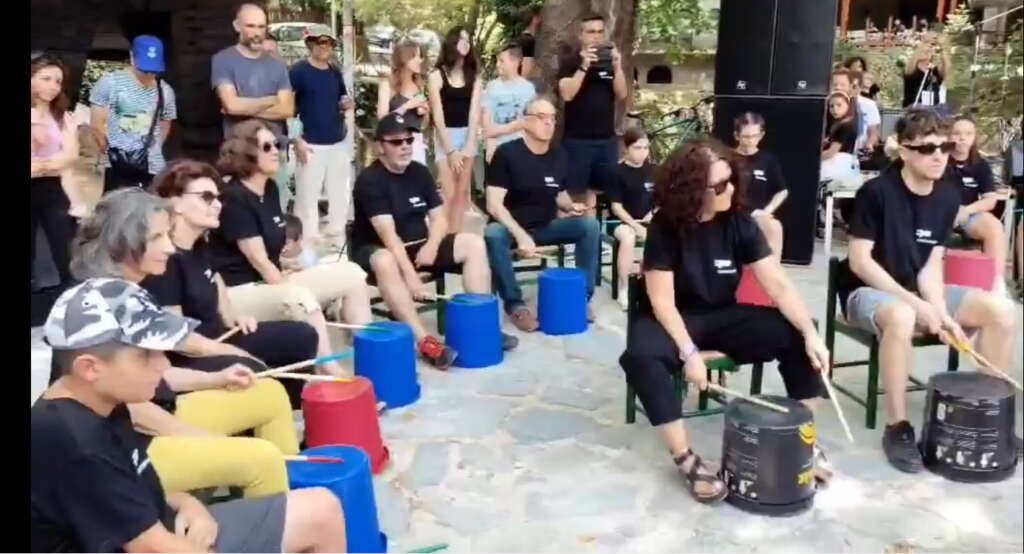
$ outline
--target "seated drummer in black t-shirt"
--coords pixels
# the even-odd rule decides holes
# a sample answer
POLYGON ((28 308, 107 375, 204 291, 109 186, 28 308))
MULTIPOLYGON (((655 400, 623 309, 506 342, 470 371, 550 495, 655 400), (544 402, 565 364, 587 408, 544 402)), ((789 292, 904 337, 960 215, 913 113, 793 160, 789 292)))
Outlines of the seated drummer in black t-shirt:
POLYGON ((1003 297, 1006 293, 1004 274, 1006 264, 1007 240, 1002 224, 993 212, 997 204, 999 195, 995 189, 994 176, 990 165, 979 153, 976 142, 976 125, 968 116, 956 117, 952 125, 950 137, 955 146, 946 169, 944 179, 960 191, 960 207, 957 214, 954 229, 973 239, 983 242, 983 252, 995 260, 995 271, 992 291, 1003 297))
POLYGON ((953 144, 948 141, 948 126, 930 109, 910 109, 897 123, 900 159, 890 169, 864 184, 856 194, 850 229, 849 259, 843 264, 839 285, 840 304, 849 322, 874 333, 879 337, 879 355, 888 423, 883 434, 882 445, 889 462, 900 471, 914 473, 924 468, 913 428, 906 415, 905 394, 915 333, 948 334, 961 343, 969 342, 962 327, 980 329, 979 352, 998 367, 1009 368, 1016 318, 1012 301, 978 289, 943 283, 943 255, 961 202, 956 188, 942 179, 953 144))
POLYGON ((168 365, 163 351, 180 348, 190 333, 188 321, 170 312, 152 312, 144 291, 130 282, 92 279, 65 292, 55 304, 45 325, 46 342, 53 348, 61 376, 31 408, 30 540, 32 552, 281 552, 346 552, 344 516, 336 495, 323 488, 310 488, 254 499, 236 500, 207 507, 187 492, 166 493, 147 451, 148 438, 134 429, 126 404, 149 402, 168 365))
POLYGON ((485 241, 498 295, 504 301, 504 309, 516 327, 523 332, 534 332, 539 326, 536 316, 526 305, 513 268, 512 251, 513 247, 522 257, 538 257, 537 246, 573 243, 576 266, 586 274, 587 321, 595 320, 590 304, 599 264, 599 227, 596 218, 585 215, 587 208, 585 204, 574 202, 566 191, 570 162, 565 151, 551 143, 557 114, 554 103, 549 97, 537 96, 527 105, 523 120, 523 138, 504 143, 496 149, 487 172, 486 203, 488 212, 493 219, 485 228, 485 241), (560 210, 567 217, 557 217, 560 210))
POLYGON ((642 128, 632 127, 624 132, 622 138, 626 151, 622 161, 618 164, 605 192, 613 215, 622 222, 614 228, 614 236, 619 240, 618 257, 618 272, 619 284, 612 284, 619 287, 617 298, 624 311, 628 305, 627 285, 629 276, 633 273, 634 251, 637 241, 645 241, 647 233, 647 224, 651 221, 653 202, 653 167, 649 162, 650 142, 642 128))
MULTIPOLYGON (((670 375, 685 368, 685 378, 703 390, 707 388, 707 370, 700 351, 719 351, 741 364, 776 359, 789 396, 813 407, 820 403, 823 386, 819 373, 828 365, 828 353, 802 300, 771 251, 752 217, 733 203, 733 195, 743 193, 743 178, 739 156, 715 140, 686 142, 655 170, 655 202, 658 207, 649 227, 643 265, 645 292, 640 316, 634 321, 625 351, 619 360, 629 383, 634 387, 652 425, 657 426, 693 497, 701 503, 719 501, 727 495, 726 485, 692 450, 681 419, 681 401, 675 394, 670 375), (760 284, 779 308, 737 304, 735 297, 744 265, 749 265, 760 284)), ((826 481, 832 474, 818 445, 814 446, 815 477, 826 481)))
MULTIPOLYGON (((391 114, 379 120, 375 135, 381 156, 360 173, 354 185, 354 215, 352 243, 353 261, 368 272, 372 272, 385 303, 400 321, 410 325, 421 355, 438 369, 447 369, 454 361, 458 353, 428 333, 417 312, 414 302, 431 298, 418 271, 462 272, 464 291, 472 293, 490 293, 491 278, 484 241, 477 235, 466 233, 448 234, 444 209, 433 178, 426 166, 411 160, 413 135, 419 128, 407 123, 400 114, 391 114)), ((518 339, 504 334, 503 347, 507 350, 515 347, 518 339)))
POLYGON ((788 189, 778 160, 772 153, 759 149, 759 144, 765 135, 765 123, 761 114, 746 112, 734 119, 734 136, 737 142, 736 151, 745 158, 748 173, 747 177, 746 204, 777 258, 781 258, 783 243, 783 230, 781 222, 774 216, 775 211, 779 208, 788 196, 788 189))

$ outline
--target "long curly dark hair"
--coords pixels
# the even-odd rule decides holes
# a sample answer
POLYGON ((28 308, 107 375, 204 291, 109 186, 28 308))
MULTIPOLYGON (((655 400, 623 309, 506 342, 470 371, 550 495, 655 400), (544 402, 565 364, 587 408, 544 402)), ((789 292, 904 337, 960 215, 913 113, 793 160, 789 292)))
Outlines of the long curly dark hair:
POLYGON ((712 164, 719 159, 726 161, 732 171, 731 181, 734 191, 730 211, 743 209, 746 187, 744 163, 741 157, 718 140, 711 138, 704 138, 687 142, 678 148, 661 164, 654 170, 654 201, 659 213, 663 213, 674 227, 679 228, 684 234, 694 229, 698 223, 698 218, 704 203, 705 193, 709 186, 709 171, 712 164))
POLYGON ((477 73, 477 56, 476 49, 473 43, 472 36, 463 26, 457 26, 450 29, 446 35, 436 64, 436 68, 447 73, 453 69, 460 55, 456 49, 462 32, 467 32, 470 36, 469 40, 470 48, 463 60, 462 70, 465 84, 472 89, 477 73))

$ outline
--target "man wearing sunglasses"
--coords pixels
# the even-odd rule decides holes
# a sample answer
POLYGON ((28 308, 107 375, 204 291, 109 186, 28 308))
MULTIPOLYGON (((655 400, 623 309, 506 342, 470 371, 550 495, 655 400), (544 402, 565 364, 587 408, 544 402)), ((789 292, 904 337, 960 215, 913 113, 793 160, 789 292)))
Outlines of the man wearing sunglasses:
POLYGON ((960 201, 957 189, 942 179, 953 144, 949 139, 948 125, 931 109, 909 109, 896 125, 900 159, 887 171, 863 185, 856 195, 850 229, 849 258, 844 263, 839 285, 840 303, 849 322, 875 333, 880 340, 880 358, 887 422, 882 441, 883 449, 890 463, 902 472, 915 473, 924 468, 912 424, 907 420, 905 398, 914 335, 923 332, 964 343, 968 341, 963 328, 980 329, 979 351, 998 367, 1009 367, 1016 315, 1012 302, 979 289, 943 284, 944 246, 951 236, 960 201))
POLYGON ((335 238, 336 245, 340 250, 351 190, 349 182, 350 166, 346 138, 345 114, 355 107, 338 68, 331 62, 337 40, 326 25, 313 25, 304 41, 310 52, 308 59, 297 62, 290 71, 290 79, 294 91, 298 117, 302 123, 302 136, 295 141, 295 152, 297 160, 295 214, 301 219, 307 240, 319 239, 319 215, 318 204, 321 190, 326 186, 329 205, 329 220, 327 234, 335 238))
MULTIPOLYGON (((352 260, 373 276, 387 306, 396 317, 410 326, 422 357, 439 369, 447 369, 455 360, 457 353, 428 333, 419 316, 414 302, 431 299, 418 272, 462 273, 464 291, 472 293, 490 293, 491 278, 485 246, 480 237, 469 233, 448 234, 444 209, 433 178, 425 166, 412 160, 413 135, 420 128, 399 114, 391 113, 378 122, 375 135, 381 156, 358 175, 354 188, 354 218, 351 241, 352 260)), ((515 337, 503 334, 503 347, 508 350, 515 347, 518 341, 515 337)))
MULTIPOLYGON (((515 278, 512 256, 513 247, 523 257, 539 257, 537 246, 575 243, 576 266, 586 273, 588 302, 592 296, 599 262, 599 225, 594 217, 586 215, 587 204, 572 201, 567 191, 570 161, 566 152, 552 143, 557 113, 552 100, 540 95, 526 106, 522 127, 523 137, 503 144, 496 149, 487 172, 486 202, 487 210, 493 219, 485 229, 485 240, 498 294, 504 302, 504 308, 515 326, 522 331, 533 332, 540 326, 535 315, 525 304, 521 289, 515 278), (557 218, 558 209, 570 216, 557 218)), ((593 311, 588 303, 588 321, 594 321, 593 311)))

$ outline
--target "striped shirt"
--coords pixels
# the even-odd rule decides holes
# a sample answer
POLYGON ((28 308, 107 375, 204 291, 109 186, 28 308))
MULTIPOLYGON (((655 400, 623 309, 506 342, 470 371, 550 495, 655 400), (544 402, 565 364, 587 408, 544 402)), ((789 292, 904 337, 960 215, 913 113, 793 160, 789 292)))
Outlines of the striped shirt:
MULTIPOLYGON (((129 151, 142 149, 156 109, 158 98, 156 87, 146 88, 136 79, 130 68, 109 73, 100 78, 92 90, 90 102, 93 106, 109 108, 107 122, 107 139, 110 147, 129 151)), ((156 175, 166 164, 162 150, 163 137, 161 127, 158 123, 149 150, 149 172, 156 175)), ((174 91, 170 85, 161 80, 163 90, 164 102, 161 120, 173 120, 177 117, 174 91)))

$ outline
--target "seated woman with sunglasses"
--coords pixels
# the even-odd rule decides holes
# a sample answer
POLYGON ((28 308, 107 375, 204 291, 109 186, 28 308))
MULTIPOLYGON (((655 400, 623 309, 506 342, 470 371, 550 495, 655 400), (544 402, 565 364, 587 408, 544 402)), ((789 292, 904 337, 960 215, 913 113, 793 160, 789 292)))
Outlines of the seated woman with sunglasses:
MULTIPOLYGON (((318 337, 315 329, 307 323, 298 321, 266 321, 259 323, 251 316, 238 312, 232 304, 222 277, 212 270, 209 260, 206 234, 219 226, 221 207, 218 185, 221 180, 219 173, 209 164, 187 159, 180 159, 173 162, 154 179, 153 188, 157 195, 170 200, 172 210, 171 223, 171 239, 176 249, 167 262, 167 269, 162 275, 151 275, 141 283, 164 308, 200 321, 195 332, 213 340, 235 329, 235 334, 222 341, 236 346, 254 355, 271 368, 317 357, 318 337)), ((174 366, 203 370, 208 368, 203 358, 189 358, 172 352, 167 355, 174 366)), ((289 380, 283 382, 291 395, 293 407, 300 407, 301 381, 289 380)))
MULTIPOLYGON (((278 188, 270 177, 279 169, 280 162, 274 135, 263 121, 253 119, 235 125, 220 151, 219 169, 231 178, 221 189, 219 227, 212 230, 209 237, 210 257, 214 271, 220 274, 228 289, 228 296, 238 312, 252 315, 259 321, 271 321, 283 318, 306 321, 316 328, 319 338, 317 355, 327 355, 332 351, 321 306, 337 301, 342 303, 342 319, 351 324, 367 324, 372 320, 365 272, 357 265, 347 261, 325 263, 299 271, 281 271, 280 254, 286 241, 285 222, 278 198, 278 188)), ((317 367, 321 372, 339 376, 343 370, 336 361, 317 367)))
MULTIPOLYGON (((619 361, 629 383, 634 387, 652 425, 657 427, 695 500, 702 503, 718 502, 728 494, 725 484, 692 450, 682 422, 681 402, 675 394, 670 375, 685 369, 685 378, 703 391, 708 385, 707 370, 700 351, 718 351, 743 364, 776 359, 789 396, 813 407, 820 403, 823 386, 819 372, 828 365, 828 353, 803 302, 769 247, 755 220, 733 201, 743 197, 743 180, 738 155, 713 139, 685 143, 655 170, 655 203, 659 208, 649 225, 643 263, 644 290, 641 294, 641 313, 633 323, 626 349, 619 361), (735 295, 744 266, 749 264, 756 278, 779 308, 736 304, 735 295)), ((815 477, 826 481, 832 474, 820 449, 815 445, 815 477)))

